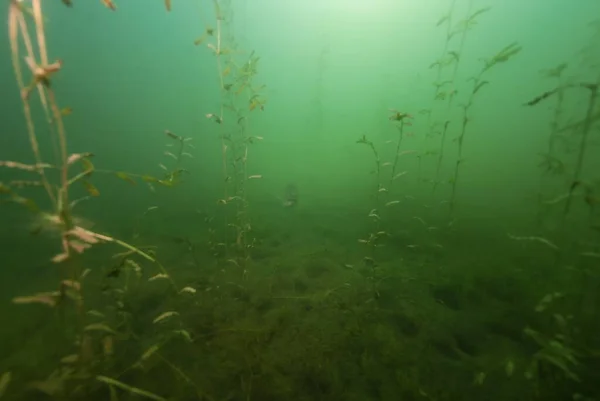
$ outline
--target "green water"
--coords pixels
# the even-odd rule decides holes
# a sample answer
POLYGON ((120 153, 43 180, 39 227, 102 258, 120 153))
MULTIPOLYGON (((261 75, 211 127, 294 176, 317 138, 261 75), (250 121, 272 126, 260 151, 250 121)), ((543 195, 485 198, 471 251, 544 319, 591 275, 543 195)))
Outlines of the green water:
POLYGON ((61 59, 60 70, 35 81, 25 63, 27 35, 33 43, 36 63, 43 67, 34 17, 38 1, 5 2, 1 17, 9 22, 0 39, 1 108, 0 169, 0 400, 361 400, 600 400, 600 213, 600 5, 593 1, 375 0, 278 1, 270 0, 173 0, 170 13, 162 0, 115 0, 116 12, 97 1, 39 1, 49 64, 61 59), (11 53, 9 29, 14 26, 19 54, 11 53), (10 55, 22 74, 24 87, 19 88, 10 55), (32 84, 24 102, 18 92, 32 84), (38 161, 30 138, 39 142, 38 161), (44 177, 34 170, 45 162, 44 177))

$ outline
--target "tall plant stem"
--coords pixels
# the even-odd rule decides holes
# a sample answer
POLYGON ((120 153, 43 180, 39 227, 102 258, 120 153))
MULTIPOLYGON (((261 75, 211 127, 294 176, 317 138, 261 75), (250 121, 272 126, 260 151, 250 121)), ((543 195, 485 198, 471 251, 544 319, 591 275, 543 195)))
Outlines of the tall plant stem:
MULTIPOLYGON (((445 145, 450 122, 449 117, 449 113, 453 105, 453 101, 455 97, 456 78, 466 39, 468 30, 464 28, 461 34, 458 52, 459 58, 455 61, 451 78, 451 83, 452 87, 449 95, 446 109, 444 113, 444 119, 445 117, 444 125, 440 140, 440 147, 439 154, 436 165, 435 177, 433 181, 432 192, 431 194, 433 198, 440 182, 441 167, 443 162, 445 150, 445 145)), ((467 15, 470 15, 472 7, 472 0, 470 0, 468 6, 467 15)), ((450 35, 451 23, 451 18, 452 14, 450 14, 448 36, 450 35)))
POLYGON ((393 184, 400 156, 400 150, 403 139, 404 132, 404 120, 401 120, 399 125, 396 127, 398 131, 398 138, 395 153, 396 151, 390 179, 389 189, 391 192, 393 184))
POLYGON ((450 216, 453 217, 455 209, 455 205, 457 184, 459 180, 459 169, 463 159, 463 149, 465 136, 467 131, 467 127, 470 120, 469 115, 470 108, 472 107, 475 95, 480 87, 481 77, 483 75, 483 71, 478 74, 478 75, 473 81, 473 88, 471 92, 467 103, 463 109, 463 117, 459 135, 457 140, 458 142, 458 146, 457 159, 455 163, 450 202, 450 216))
POLYGON ((445 145, 448 129, 451 120, 446 120, 441 134, 439 155, 437 160, 436 167, 434 182, 433 183, 431 195, 434 196, 437 188, 440 182, 440 175, 442 163, 443 162, 445 145))
POLYGON ((381 183, 380 181, 381 177, 381 163, 379 155, 373 143, 369 142, 368 144, 370 147, 373 153, 375 158, 376 170, 376 185, 377 187, 375 199, 376 201, 376 206, 380 206, 378 204, 380 195, 381 183))
MULTIPOLYGON (((224 131, 224 107, 226 92, 224 85, 223 67, 221 58, 222 52, 222 26, 223 18, 218 0, 213 0, 216 19, 216 46, 214 50, 217 62, 217 70, 219 78, 219 86, 221 98, 219 114, 219 125, 222 159, 222 175, 224 196, 223 199, 225 201, 224 208, 226 208, 229 197, 229 182, 231 178, 228 171, 228 155, 227 157, 228 148, 224 131)), ((225 223, 225 227, 229 227, 229 220, 227 210, 224 214, 225 223)), ((229 241, 225 240, 225 252, 229 253, 229 241)))
MULTIPOLYGON (((11 52, 11 58, 19 90, 20 91, 30 145, 37 165, 42 165, 42 159, 28 97, 23 95, 26 91, 26 85, 24 84, 23 75, 21 69, 18 36, 20 32, 29 58, 36 60, 31 39, 26 24, 21 6, 14 0, 9 3, 9 20, 8 24, 11 52)), ((57 200, 52 187, 49 182, 43 168, 39 168, 37 172, 54 209, 57 207, 57 200)), ((45 102, 43 90, 39 90, 43 105, 45 106, 45 102)), ((45 49, 45 45, 40 47, 45 49)))
POLYGON ((464 139, 466 132, 469 119, 468 118, 468 113, 471 103, 469 103, 464 109, 463 118, 461 128, 461 132, 458 138, 458 148, 457 159, 455 163, 454 169, 454 173, 452 183, 452 188, 450 202, 450 214, 452 218, 455 210, 455 204, 457 183, 459 179, 459 168, 462 161, 464 139))
MULTIPOLYGON (((454 17, 454 9, 456 4, 456 0, 452 0, 451 5, 447 14, 448 16, 446 23, 446 32, 443 50, 440 58, 443 58, 447 53, 451 38, 453 15, 454 17)), ((435 177, 433 181, 432 196, 435 192, 439 176, 438 172, 441 162, 439 159, 435 177)), ((438 63, 436 71, 436 78, 435 82, 439 82, 441 78, 443 66, 442 63, 438 63)), ((433 96, 433 102, 435 102, 442 86, 436 85, 433 96)), ((428 114, 427 126, 432 130, 431 117, 432 119, 433 110, 431 110, 428 114)), ((419 156, 419 175, 417 185, 419 185, 421 181, 421 156, 419 156)), ((440 151, 440 156, 443 151, 443 142, 440 151)))
MULTIPOLYGON (((559 126, 560 122, 560 113, 563 107, 565 98, 564 94, 564 90, 559 90, 557 93, 557 102, 554 111, 554 116, 551 127, 551 131, 548 139, 547 156, 553 157, 555 153, 555 145, 556 137, 560 128, 559 126)), ((540 230, 542 226, 544 216, 543 215, 543 191, 546 175, 544 171, 540 177, 538 191, 538 208, 535 223, 537 229, 540 230)), ((558 86, 559 88, 563 86, 561 79, 559 77, 558 86)))
POLYGON ((582 134, 581 138, 574 172, 563 214, 563 227, 571 209, 574 192, 580 182, 581 173, 583 168, 585 156, 587 148, 589 134, 592 130, 593 120, 593 115, 596 107, 598 94, 598 84, 600 77, 595 84, 590 84, 586 86, 590 91, 586 113, 582 130, 582 134))
MULTIPOLYGON (((446 23, 446 35, 443 50, 440 58, 446 55, 450 43, 453 17, 456 0, 452 0, 450 8, 447 14, 448 16, 446 23)), ((441 63, 438 63, 436 70, 436 82, 440 80, 442 72, 443 67, 441 63)), ((441 87, 437 86, 434 91, 433 98, 434 100, 439 93, 441 87)), ((428 124, 431 122, 431 112, 429 115, 428 124)))
POLYGON ((375 206, 369 214, 369 217, 375 219, 375 228, 372 233, 370 233, 368 240, 360 240, 369 247, 371 263, 371 267, 375 269, 375 264, 374 260, 376 243, 381 235, 380 230, 381 222, 378 210, 380 205, 380 195, 382 187, 381 182, 381 160, 373 142, 366 139, 364 134, 356 143, 367 145, 371 150, 374 156, 376 168, 376 183, 375 202, 375 206))
POLYGON ((212 0, 215 8, 216 22, 216 34, 217 42, 215 51, 215 55, 217 60, 217 66, 219 78, 219 85, 222 98, 220 106, 219 119, 221 127, 220 129, 221 133, 220 138, 221 138, 222 160, 222 167, 224 187, 224 199, 228 199, 228 187, 227 183, 229 178, 228 176, 227 163, 227 148, 224 134, 223 136, 224 99, 225 93, 222 63, 221 57, 222 51, 222 16, 218 0, 212 0))

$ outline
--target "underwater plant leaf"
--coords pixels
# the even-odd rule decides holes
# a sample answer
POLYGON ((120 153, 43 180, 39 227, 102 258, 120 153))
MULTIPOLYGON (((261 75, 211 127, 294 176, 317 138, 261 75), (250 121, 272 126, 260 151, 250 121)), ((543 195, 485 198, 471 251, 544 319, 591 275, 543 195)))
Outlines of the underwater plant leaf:
POLYGON ((473 92, 473 95, 477 93, 481 88, 487 84, 489 84, 489 81, 485 80, 477 83, 474 88, 472 94, 473 92))
POLYGON ((437 81, 432 84, 438 89, 442 88, 444 86, 452 83, 452 81, 448 80, 444 81, 438 82, 437 81))
POLYGON ((517 43, 519 42, 514 42, 502 49, 499 54, 498 54, 493 58, 498 62, 503 62, 508 60, 509 58, 518 53, 522 50, 522 47, 517 43))
POLYGON ((540 154, 542 161, 538 165, 538 167, 541 167, 545 173, 555 175, 559 175, 567 173, 567 165, 558 158, 549 154, 540 154))
POLYGON ((180 290, 180 293, 184 293, 195 294, 197 292, 195 288, 188 286, 180 290))
POLYGON ((118 397, 115 387, 116 386, 109 385, 110 401, 117 401, 119 400, 118 397))
POLYGON ((89 158, 85 157, 80 159, 83 166, 85 172, 91 173, 95 168, 93 164, 90 160, 89 158))
POLYGON ((491 7, 489 6, 480 9, 476 11, 468 17, 468 21, 472 22, 477 17, 482 14, 491 10, 491 7))
POLYGON ((116 6, 113 2, 112 0, 101 0, 105 7, 113 11, 115 11, 117 10, 116 6))
POLYGON ((152 176, 145 175, 141 177, 142 180, 146 182, 152 183, 160 181, 158 179, 152 176))
POLYGON ((40 211, 40 210, 36 203, 31 199, 22 197, 17 195, 13 195, 10 200, 25 207, 35 213, 40 211))
POLYGON ((505 372, 507 377, 511 377, 513 375, 515 368, 515 364, 513 360, 512 359, 508 359, 505 364, 505 372))
POLYGON ((568 362, 561 359, 562 354, 556 355, 552 355, 546 352, 542 351, 540 355, 539 354, 539 359, 544 360, 548 362, 558 368, 569 378, 574 381, 579 382, 581 381, 579 377, 569 368, 566 362, 568 362))
POLYGON ((141 363, 146 361, 160 349, 161 345, 159 344, 155 344, 151 346, 141 355, 141 356, 136 365, 141 365, 141 363))
POLYGON ((101 318, 105 318, 105 315, 102 313, 96 310, 89 310, 85 313, 88 315, 94 317, 101 318))
POLYGON ((127 173, 121 172, 116 172, 115 175, 119 178, 131 184, 132 185, 136 185, 136 183, 127 173))
POLYGON ((90 196, 95 197, 99 196, 100 194, 99 190, 92 184, 87 180, 83 180, 82 183, 85 189, 88 193, 90 196))
POLYGON ((184 337, 184 338, 187 342, 192 343, 193 341, 192 337, 188 331, 186 330, 174 330, 173 333, 184 337))
POLYGON ((562 63, 557 66, 553 68, 540 70, 540 74, 548 78, 560 78, 562 74, 566 69, 568 67, 568 63, 562 63))
POLYGON ((9 161, 0 161, 0 167, 4 167, 17 169, 34 172, 39 170, 53 167, 52 165, 44 163, 40 163, 32 165, 24 164, 19 162, 9 161))
POLYGON ((54 256, 51 260, 54 263, 61 263, 68 259, 69 258, 69 254, 65 252, 64 252, 54 256))
POLYGON ((173 133, 169 130, 165 130, 164 132, 166 136, 167 136, 172 139, 182 141, 183 139, 183 138, 173 133))
POLYGON ((94 323, 89 325, 88 325, 82 330, 87 331, 97 331, 104 332, 112 334, 117 334, 116 332, 107 325, 103 323, 94 323))
POLYGON ((4 395, 9 384, 11 380, 12 375, 11 372, 4 372, 0 377, 0 399, 4 395))
POLYGON ((79 359, 79 355, 77 354, 70 354, 60 359, 60 362, 64 364, 72 364, 77 363, 79 359))
POLYGON ((508 233, 508 237, 511 239, 518 241, 535 242, 540 243, 544 245, 557 251, 561 250, 560 249, 559 247, 547 239, 542 237, 532 236, 516 236, 509 234, 508 233))
POLYGON ((193 44, 196 46, 198 46, 202 44, 205 40, 206 39, 206 35, 201 35, 201 36, 194 40, 193 44))
POLYGON ((539 301, 534 310, 537 312, 541 312, 545 311, 552 302, 563 297, 563 294, 559 292, 555 292, 553 293, 547 294, 539 301))
POLYGON ((536 105, 542 101, 547 99, 558 92, 558 89, 552 89, 554 90, 547 91, 537 96, 531 100, 526 102, 524 105, 528 106, 532 106, 536 105))
POLYGON ((456 61, 460 61, 460 54, 456 51, 449 51, 448 54, 450 56, 456 61))
MULTIPOLYGON (((11 181, 9 184, 10 187, 14 187, 20 189, 22 189, 28 187, 39 187, 44 185, 41 181, 21 180, 17 180, 15 181, 11 181)), ((2 193, 2 191, 0 188, 0 193, 2 193)))
POLYGON ((16 304, 35 304, 33 303, 43 304, 52 307, 56 306, 60 297, 60 293, 56 292, 43 292, 28 296, 22 296, 13 298, 12 302, 16 304))
POLYGON ((173 181, 169 180, 158 180, 157 183, 161 184, 161 185, 169 187, 173 187, 174 183, 173 181))
POLYGON ((77 154, 72 154, 68 157, 67 164, 70 165, 79 161, 83 159, 86 159, 93 156, 93 154, 91 153, 75 153, 77 154))
POLYGON ((217 20, 222 20, 224 19, 222 15, 221 9, 218 1, 213 1, 215 9, 215 13, 217 20))
POLYGON ((161 279, 169 279, 169 277, 168 275, 163 273, 160 273, 153 276, 148 279, 149 282, 161 279))
POLYGON ((522 47, 516 41, 504 47, 502 50, 501 50, 494 56, 493 56, 491 60, 485 60, 485 65, 482 71, 482 73, 488 70, 497 64, 506 62, 507 61, 522 50, 522 47))
POLYGON ((113 386, 130 393, 142 397, 150 399, 157 401, 167 401, 167 399, 159 396, 153 393, 140 389, 136 387, 133 387, 109 377, 98 375, 95 379, 110 386, 113 386))
POLYGON ((444 22, 448 21, 450 17, 450 13, 447 13, 447 14, 441 17, 437 22, 435 26, 438 27, 444 23, 444 22))
POLYGON ((165 155, 169 157, 171 157, 175 160, 178 160, 178 157, 173 154, 172 152, 166 151, 165 150, 164 155, 165 155))
POLYGON ((364 135, 356 141, 356 143, 361 144, 369 144, 370 142, 366 139, 366 135, 364 135))
POLYGON ((407 174, 409 172, 407 171, 403 171, 398 173, 391 179, 394 180, 395 180, 407 174))
POLYGON ((236 95, 240 95, 246 87, 246 82, 244 82, 238 89, 235 93, 236 95))
POLYGON ((167 311, 169 312, 165 312, 155 318, 153 321, 154 324, 162 322, 171 317, 179 315, 179 313, 175 311, 167 311))

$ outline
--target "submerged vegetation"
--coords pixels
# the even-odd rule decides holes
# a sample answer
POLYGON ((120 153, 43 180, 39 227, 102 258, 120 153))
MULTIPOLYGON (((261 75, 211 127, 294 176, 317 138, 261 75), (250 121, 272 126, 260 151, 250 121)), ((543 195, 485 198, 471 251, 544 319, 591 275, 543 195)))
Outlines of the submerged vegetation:
MULTIPOLYGON (((6 314, 0 349, 0 400, 285 400, 600 400, 599 294, 600 274, 600 180, 597 145, 600 134, 600 22, 590 24, 594 34, 576 62, 570 60, 541 71, 546 89, 528 88, 529 99, 510 99, 522 113, 536 113, 545 128, 539 164, 530 195, 537 197, 524 214, 536 218, 505 220, 495 232, 469 208, 473 198, 467 177, 483 166, 464 162, 475 153, 466 137, 480 137, 496 123, 476 120, 493 89, 508 91, 497 71, 515 64, 529 51, 513 38, 481 57, 473 56, 467 40, 494 10, 488 7, 460 9, 461 1, 453 0, 435 25, 446 31, 442 51, 428 69, 434 90, 424 106, 394 94, 391 107, 376 111, 388 130, 355 132, 358 176, 351 177, 352 194, 359 201, 319 209, 299 197, 297 184, 287 184, 283 208, 257 197, 283 167, 265 168, 264 152, 274 136, 260 121, 276 122, 265 77, 260 73, 267 62, 241 38, 238 1, 212 0, 189 50, 210 58, 210 65, 198 66, 203 80, 214 82, 217 92, 200 105, 203 136, 218 140, 219 166, 199 175, 196 162, 209 154, 193 131, 158 129, 151 134, 163 139, 167 150, 151 154, 153 165, 135 162, 140 170, 154 169, 155 173, 130 172, 113 159, 110 169, 96 168, 97 156, 89 149, 73 153, 73 136, 63 121, 75 111, 60 104, 62 84, 70 79, 67 62, 48 56, 63 51, 47 38, 50 6, 77 9, 76 1, 8 0, 8 38, 17 89, 13 97, 21 105, 31 158, 22 160, 1 149, 0 213, 33 216, 27 239, 11 232, 5 242, 43 256, 42 267, 32 273, 26 257, 6 258, 5 278, 15 287, 6 314), (180 211, 181 187, 197 193, 194 180, 217 180, 218 193, 201 194, 208 208, 180 211), (108 184, 117 187, 120 205, 113 210, 103 202, 104 214, 87 213, 83 205, 103 201, 108 184), (103 224, 127 205, 122 231, 103 224), (128 197, 141 189, 157 203, 140 207, 128 197), (184 215, 185 225, 162 219, 168 213, 184 215), (22 279, 20 267, 34 279, 22 279)), ((315 130, 324 133, 329 110, 324 69, 333 70, 334 44, 319 44, 315 130)), ((120 13, 119 1, 102 1, 94 12, 120 13)), ((308 172, 309 153, 295 148, 308 172)), ((174 15, 179 3, 164 2, 164 10, 174 15)), ((340 172, 327 185, 345 181, 340 172)))

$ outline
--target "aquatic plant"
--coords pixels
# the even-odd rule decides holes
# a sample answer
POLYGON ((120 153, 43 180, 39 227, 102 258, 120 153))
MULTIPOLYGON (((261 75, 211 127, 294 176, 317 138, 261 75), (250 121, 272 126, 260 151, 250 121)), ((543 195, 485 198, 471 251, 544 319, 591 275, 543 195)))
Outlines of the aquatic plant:
MULTIPOLYGON (((490 58, 482 60, 484 64, 478 74, 468 80, 472 82, 472 87, 467 99, 466 103, 462 105, 463 113, 459 134, 456 140, 458 144, 457 157, 454 167, 454 171, 451 180, 452 187, 450 201, 450 210, 451 216, 454 212, 457 186, 459 178, 460 167, 464 161, 463 155, 464 143, 468 125, 471 120, 470 112, 475 100, 476 96, 482 88, 490 83, 489 81, 484 79, 485 73, 499 64, 505 63, 520 52, 522 48, 516 41, 503 48, 490 58)), ((464 23, 468 26, 474 21, 473 16, 464 23)))
POLYGON ((392 191, 394 181, 408 173, 405 171, 399 172, 397 173, 399 163, 401 156, 408 153, 401 152, 401 148, 405 133, 404 130, 406 126, 411 126, 412 122, 413 116, 407 113, 401 112, 394 110, 390 110, 391 114, 389 120, 394 123, 398 135, 395 148, 394 159, 392 166, 392 170, 390 176, 389 187, 388 191, 392 191))
MULTIPOLYGON (((547 75, 558 79, 557 86, 538 95, 524 104, 528 106, 535 106, 552 98, 557 98, 548 144, 548 151, 542 154, 543 159, 540 165, 546 173, 556 175, 571 174, 566 195, 561 195, 554 199, 542 202, 547 205, 553 205, 563 201, 565 202, 562 215, 562 226, 564 227, 568 216, 571 210, 574 197, 578 189, 584 189, 584 200, 592 210, 595 203, 595 195, 591 185, 584 180, 582 175, 585 164, 590 135, 594 131, 594 126, 600 118, 600 113, 598 109, 598 98, 600 86, 600 74, 594 80, 575 82, 562 82, 561 77, 567 65, 561 63, 558 67, 543 72, 547 75), (565 97, 567 92, 580 92, 587 91, 585 112, 583 118, 576 122, 570 123, 565 126, 560 126, 560 117, 565 97), (566 132, 579 133, 579 141, 575 146, 577 151, 572 171, 567 170, 566 163, 556 153, 556 141, 566 141, 562 134, 566 132)), ((540 215, 538 222, 542 219, 540 215)))
MULTIPOLYGON (((457 94, 456 83, 456 78, 461 60, 468 32, 478 23, 477 18, 491 9, 489 7, 483 8, 471 13, 470 10, 471 3, 469 3, 468 16, 453 26, 452 22, 456 1, 453 0, 449 12, 439 20, 436 26, 446 25, 446 32, 444 45, 442 56, 430 66, 430 68, 437 67, 434 97, 434 101, 446 101, 446 106, 442 113, 442 120, 431 124, 428 136, 432 136, 436 134, 440 134, 440 141, 431 193, 434 196, 439 184, 441 183, 440 175, 445 153, 446 143, 448 133, 451 122, 449 114, 457 94), (447 67, 452 67, 452 72, 448 79, 442 81, 441 77, 443 69, 447 67), (458 47, 456 50, 448 50, 452 39, 460 35, 458 47)), ((430 119, 433 110, 429 112, 430 119)))
MULTIPOLYGON (((366 145, 370 150, 373 156, 375 164, 374 170, 376 187, 373 195, 374 201, 373 206, 367 216, 372 220, 373 226, 372 231, 368 234, 367 238, 360 238, 358 242, 367 246, 368 248, 367 256, 362 259, 367 267, 371 269, 371 281, 375 287, 378 281, 376 269, 377 265, 376 256, 376 249, 383 246, 383 241, 390 235, 382 226, 382 214, 386 208, 391 208, 401 203, 400 196, 394 195, 392 191, 396 181, 406 175, 408 171, 399 171, 400 160, 403 155, 415 153, 412 151, 401 151, 403 141, 405 133, 405 127, 411 126, 413 117, 411 114, 399 111, 394 109, 390 109, 388 118, 395 126, 397 133, 397 138, 395 142, 391 147, 393 151, 393 161, 389 161, 383 162, 379 152, 373 141, 370 140, 364 135, 357 140, 356 143, 366 145), (392 167, 388 177, 384 177, 384 167, 392 167)), ((391 144, 394 142, 389 140, 386 144, 391 144)))
POLYGON ((257 74, 257 67, 260 59, 253 50, 248 57, 241 57, 242 52, 237 46, 231 27, 233 13, 227 8, 229 3, 213 0, 217 29, 207 28, 205 35, 213 40, 206 45, 214 53, 217 63, 221 100, 219 113, 210 113, 205 116, 219 124, 222 153, 222 164, 224 187, 224 197, 217 202, 221 205, 233 205, 236 209, 230 213, 226 212, 226 225, 234 230, 232 242, 219 242, 215 245, 223 244, 227 250, 235 250, 234 264, 242 269, 243 275, 246 275, 246 264, 250 258, 249 251, 254 245, 254 240, 248 236, 252 229, 249 216, 249 207, 246 188, 249 180, 262 179, 262 174, 249 174, 247 167, 250 145, 262 140, 262 136, 250 135, 249 113, 258 110, 263 110, 267 100, 262 93, 265 86, 254 87, 254 79, 257 74), (227 109, 228 115, 224 115, 227 109))
MULTIPOLYGON (((193 149, 193 145, 189 143, 193 138, 186 138, 175 134, 168 130, 165 130, 165 135, 176 142, 176 152, 174 153, 168 150, 164 152, 164 155, 173 159, 176 162, 172 168, 168 168, 160 162, 159 167, 165 170, 165 180, 172 185, 180 180, 181 175, 188 171, 180 167, 184 158, 193 158, 192 154, 186 151, 186 147, 193 149)), ((167 147, 173 146, 173 143, 168 143, 167 147)))
POLYGON ((377 273, 376 270, 377 265, 376 258, 376 248, 383 246, 382 241, 389 235, 381 229, 381 222, 380 211, 383 206, 382 195, 388 191, 382 184, 381 174, 382 172, 382 164, 379 153, 373 142, 367 139, 365 134, 355 142, 359 144, 366 145, 371 151, 374 158, 375 166, 376 187, 374 194, 374 206, 368 214, 368 218, 372 221, 373 227, 367 238, 359 238, 358 242, 367 246, 368 250, 367 255, 363 259, 364 265, 371 270, 371 281, 375 286, 377 273))
MULTIPOLYGON (((547 91, 531 100, 525 104, 529 106, 534 106, 547 99, 553 96, 558 97, 554 120, 552 124, 552 130, 549 138, 548 151, 542 155, 544 159, 540 165, 543 169, 545 173, 549 173, 555 175, 562 175, 568 172, 565 164, 555 153, 555 142, 560 139, 559 134, 563 130, 559 125, 558 120, 560 113, 560 108, 564 100, 564 93, 569 89, 587 89, 589 93, 585 115, 581 123, 572 128, 576 131, 580 129, 581 137, 578 146, 578 151, 572 176, 567 195, 564 199, 565 205, 563 212, 563 224, 570 211, 573 198, 575 192, 582 184, 581 176, 585 158, 589 137, 595 118, 595 114, 599 83, 596 82, 592 83, 566 84, 560 84, 553 90, 547 91)), ((542 201, 540 192, 538 203, 543 202, 553 204, 556 202, 550 201, 542 201)), ((542 217, 538 216, 538 225, 542 217)))
MULTIPOLYGON (((23 1, 10 0, 8 26, 12 61, 23 107, 27 131, 34 159, 33 165, 14 161, 0 161, 0 166, 36 176, 36 180, 16 180, 0 185, 0 194, 5 200, 26 206, 39 217, 40 224, 58 234, 61 250, 52 258, 52 262, 63 267, 56 289, 50 291, 14 297, 13 304, 39 304, 60 309, 62 315, 67 307, 73 306, 76 312, 76 334, 74 342, 75 352, 62 358, 57 369, 46 380, 32 383, 31 387, 52 396, 64 396, 71 390, 79 392, 85 380, 92 378, 89 371, 93 367, 97 371, 102 363, 95 349, 101 344, 103 356, 108 360, 114 352, 113 346, 120 333, 120 324, 127 326, 127 314, 119 314, 123 321, 110 325, 108 314, 86 307, 84 291, 93 289, 85 283, 92 270, 85 267, 80 255, 98 244, 113 244, 126 250, 114 256, 120 261, 106 272, 106 280, 124 279, 124 288, 114 288, 114 283, 107 283, 102 287, 115 298, 106 310, 120 310, 132 286, 139 286, 144 262, 149 262, 156 269, 149 281, 164 280, 174 293, 184 296, 196 293, 193 287, 179 288, 164 266, 158 260, 153 251, 132 245, 120 239, 85 228, 81 219, 73 215, 73 208, 81 201, 100 194, 91 181, 92 174, 97 171, 91 161, 92 153, 68 153, 67 131, 62 120, 65 113, 59 109, 51 79, 62 70, 62 61, 49 62, 47 52, 41 0, 31 0, 31 8, 23 1), (37 129, 30 102, 36 92, 40 99, 46 122, 51 132, 56 159, 52 164, 44 161, 37 137, 37 129), (49 204, 39 206, 31 199, 21 195, 21 190, 33 187, 44 188, 49 204), (81 183, 90 196, 71 201, 70 192, 73 186, 81 183), (25 61, 31 75, 28 84, 25 80, 20 53, 23 46, 26 52, 25 61), (32 38, 28 32, 32 20, 36 35, 32 38), (53 171, 58 172, 57 183, 54 179, 53 171), (73 172, 76 166, 81 169, 73 172)), ((148 182, 156 182, 170 187, 182 171, 179 165, 184 154, 183 147, 186 140, 171 133, 166 135, 180 142, 175 168, 169 171, 165 180, 149 176, 137 176, 148 182)), ((98 380, 111 386, 111 394, 116 386, 138 395, 159 400, 163 398, 103 376, 97 376, 98 380)), ((136 175, 122 172, 104 171, 131 183, 136 175)), ((172 310, 155 317, 154 323, 159 324, 179 312, 172 310)), ((1 377, 0 393, 4 393, 11 377, 9 372, 1 377)), ((188 334, 181 326, 175 333, 189 338, 188 334)), ((105 5, 115 11, 114 3, 107 1, 105 5)), ((177 367, 167 362, 177 372, 177 367)), ((94 387, 90 382, 85 386, 94 387)))
MULTIPOLYGON (((428 131, 425 137, 427 139, 435 136, 438 132, 440 121, 432 122, 432 117, 434 113, 434 106, 436 101, 449 99, 448 106, 456 93, 453 88, 448 92, 442 90, 446 85, 454 85, 454 79, 441 81, 442 73, 445 68, 454 65, 456 72, 460 57, 457 52, 448 50, 451 40, 455 36, 453 33, 453 25, 454 9, 456 4, 456 0, 452 0, 449 10, 436 22, 436 27, 446 26, 444 45, 442 52, 439 58, 430 65, 429 69, 436 68, 436 77, 434 83, 433 103, 430 109, 424 109, 419 113, 427 115, 427 127, 428 131)), ((433 193, 435 191, 438 181, 438 172, 433 180, 433 193)), ((421 175, 421 159, 425 154, 419 154, 419 178, 421 175)), ((441 161, 443 157, 440 154, 438 165, 441 166, 441 161)), ((444 130, 446 130, 449 122, 444 124, 444 130)), ((445 142, 445 131, 442 137, 442 141, 445 142)), ((442 152, 444 146, 442 142, 442 152)))
POLYGON ((536 329, 529 326, 524 329, 525 336, 534 343, 536 350, 531 356, 529 364, 525 371, 525 377, 533 382, 538 393, 544 394, 549 381, 561 381, 566 380, 580 383, 582 379, 583 367, 582 361, 588 356, 588 352, 584 350, 581 334, 576 328, 577 320, 575 316, 562 313, 566 299, 565 293, 557 292, 552 292, 543 296, 535 307, 535 312, 539 315, 545 317, 546 324, 536 329))
POLYGON ((576 162, 571 184, 569 188, 569 195, 566 201, 563 216, 563 220, 566 219, 571 209, 574 191, 581 184, 581 176, 587 149, 589 135, 592 130, 594 112, 596 111, 596 105, 598 97, 598 91, 600 83, 600 75, 596 82, 583 84, 582 86, 589 91, 586 113, 583 122, 581 133, 581 137, 578 149, 576 162))

